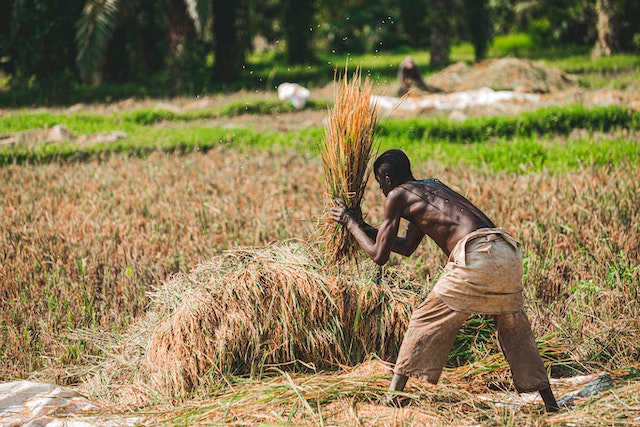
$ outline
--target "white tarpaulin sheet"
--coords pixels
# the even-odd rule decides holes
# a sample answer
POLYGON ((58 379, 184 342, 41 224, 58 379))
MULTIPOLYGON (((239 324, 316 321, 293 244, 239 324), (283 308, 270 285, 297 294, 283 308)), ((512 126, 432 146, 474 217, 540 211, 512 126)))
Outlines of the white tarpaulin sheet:
POLYGON ((505 102, 532 103, 538 103, 540 98, 538 94, 525 93, 513 91, 496 91, 489 88, 482 88, 477 90, 472 90, 447 94, 431 94, 418 97, 406 97, 402 98, 387 96, 372 96, 371 101, 376 103, 381 110, 391 111, 395 110, 400 111, 416 111, 433 109, 440 110, 463 110, 467 108, 479 106, 485 106, 505 102))

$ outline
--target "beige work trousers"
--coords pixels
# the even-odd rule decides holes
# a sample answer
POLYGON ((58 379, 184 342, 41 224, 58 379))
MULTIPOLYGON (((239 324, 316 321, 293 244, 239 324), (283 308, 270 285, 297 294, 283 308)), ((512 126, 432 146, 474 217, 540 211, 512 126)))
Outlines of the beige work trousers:
MULTIPOLYGON (((394 370, 394 373, 427 381, 436 385, 439 379, 458 332, 470 314, 453 310, 432 292, 413 313, 402 343, 394 370)), ((516 390, 521 393, 538 391, 549 387, 549 380, 534 338, 529 320, 523 310, 515 312, 491 315, 494 319, 500 347, 510 366, 516 390)))

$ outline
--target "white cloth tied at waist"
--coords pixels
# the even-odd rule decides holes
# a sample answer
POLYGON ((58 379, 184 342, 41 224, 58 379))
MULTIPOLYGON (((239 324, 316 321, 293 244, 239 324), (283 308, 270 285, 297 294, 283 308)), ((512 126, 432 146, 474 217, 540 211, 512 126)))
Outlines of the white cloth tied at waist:
POLYGON ((447 306, 456 311, 481 314, 498 314, 519 311, 524 305, 522 280, 523 276, 522 254, 518 247, 518 242, 503 228, 483 228, 470 233, 459 241, 451 252, 444 272, 440 277, 433 290, 447 306))

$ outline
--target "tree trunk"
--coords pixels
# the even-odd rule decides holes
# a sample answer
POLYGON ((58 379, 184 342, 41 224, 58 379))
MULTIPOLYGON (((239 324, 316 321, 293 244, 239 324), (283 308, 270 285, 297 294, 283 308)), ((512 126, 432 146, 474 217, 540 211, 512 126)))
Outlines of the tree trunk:
POLYGON ((489 0, 464 0, 464 13, 475 54, 475 62, 479 62, 485 59, 493 36, 492 25, 490 14, 490 9, 489 0))
MULTIPOLYGON (((9 46, 10 44, 12 19, 16 19, 13 15, 13 0, 6 0, 1 2, 0 3, 0 58, 7 56, 10 50, 9 46)), ((0 69, 10 74, 14 73, 12 64, 8 61, 0 61, 0 69)))
POLYGON ((289 64, 303 64, 313 62, 313 52, 311 46, 312 31, 314 8, 313 2, 309 1, 291 0, 283 0, 284 18, 285 31, 287 40, 287 59, 289 64))
POLYGON ((163 0, 163 7, 166 13, 167 19, 168 52, 171 57, 179 56, 186 40, 196 36, 196 25, 190 17, 187 11, 187 7, 184 0, 163 0))
POLYGON ((598 18, 597 27, 598 36, 593 53, 593 58, 598 58, 606 56, 610 56, 618 51, 617 29, 616 16, 616 0, 596 0, 596 10, 598 18))
POLYGON ((214 47, 214 77, 218 80, 224 82, 230 82, 238 80, 240 75, 242 64, 244 60, 244 53, 241 47, 240 38, 237 22, 237 14, 238 10, 237 1, 233 0, 214 0, 213 5, 214 21, 213 19, 214 47))
POLYGON ((408 38, 409 43, 412 48, 421 49, 428 45, 429 37, 429 26, 427 22, 428 0, 398 0, 397 5, 399 9, 400 17, 399 25, 401 26, 403 32, 408 38))
POLYGON ((188 13, 186 4, 184 0, 163 0, 162 5, 167 18, 167 32, 166 37, 168 54, 165 67, 169 77, 174 85, 178 83, 180 79, 186 77, 180 75, 187 68, 190 61, 189 54, 190 56, 189 48, 197 36, 196 25, 188 13))
POLYGON ((435 68, 441 68, 445 66, 449 63, 449 40, 448 35, 451 31, 451 27, 449 18, 451 14, 451 2, 448 0, 432 0, 430 14, 431 27, 429 44, 430 54, 430 67, 435 68))

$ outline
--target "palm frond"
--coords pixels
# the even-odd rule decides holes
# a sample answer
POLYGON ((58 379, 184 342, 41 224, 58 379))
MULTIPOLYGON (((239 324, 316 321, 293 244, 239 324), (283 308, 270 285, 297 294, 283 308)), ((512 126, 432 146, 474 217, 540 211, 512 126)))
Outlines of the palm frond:
POLYGON ((201 0, 184 0, 187 8, 187 12, 189 16, 193 22, 197 32, 198 36, 202 37, 202 32, 205 25, 206 19, 208 15, 208 2, 201 0))
POLYGON ((76 63, 83 81, 88 82, 94 80, 104 58, 105 53, 117 22, 117 14, 119 7, 119 0, 89 0, 85 5, 82 16, 77 23, 76 30, 76 38, 77 52, 76 63))

